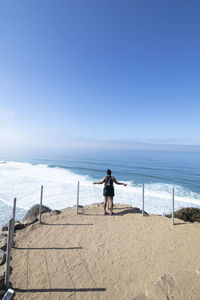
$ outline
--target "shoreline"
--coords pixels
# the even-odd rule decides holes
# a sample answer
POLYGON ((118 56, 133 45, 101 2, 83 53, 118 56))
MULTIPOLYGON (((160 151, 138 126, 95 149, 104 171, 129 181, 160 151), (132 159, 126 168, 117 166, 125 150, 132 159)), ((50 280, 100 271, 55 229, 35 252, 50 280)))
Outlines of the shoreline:
POLYGON ((60 214, 54 212, 42 214, 42 225, 37 222, 28 226, 21 230, 17 230, 15 238, 15 246, 12 250, 12 258, 11 265, 13 269, 9 280, 16 292, 15 299, 48 299, 52 297, 56 299, 74 299, 76 294, 76 299, 162 299, 175 297, 180 300, 197 299, 200 292, 200 272, 199 255, 200 239, 198 239, 200 224, 183 222, 182 220, 175 219, 177 226, 173 226, 170 219, 163 216, 155 215, 142 216, 128 205, 116 204, 114 208, 115 216, 103 216, 102 203, 80 207, 80 213, 76 215, 76 207, 63 209, 60 214), (155 295, 162 295, 162 297, 155 298, 155 295))
MULTIPOLYGON (((97 186, 93 187, 92 182, 102 177, 103 161, 98 159, 98 168, 94 169, 96 160, 91 162, 89 158, 82 162, 83 166, 75 157, 74 162, 76 169, 70 168, 65 169, 60 167, 50 168, 41 159, 40 163, 32 164, 29 160, 25 163, 8 163, 1 165, 1 185, 0 187, 2 199, 11 206, 13 198, 17 196, 17 206, 22 208, 28 210, 32 204, 39 203, 41 185, 44 185, 44 204, 54 209, 61 209, 67 206, 74 206, 76 200, 77 182, 80 181, 80 199, 83 205, 102 200, 102 186, 97 186), (8 189, 12 192, 8 195, 8 189)), ((145 183, 145 209, 150 213, 163 215, 171 211, 172 188, 175 187, 175 210, 180 208, 189 206, 200 207, 199 186, 197 191, 189 175, 185 176, 185 180, 182 185, 179 176, 175 173, 170 178, 165 165, 157 171, 149 169, 146 164, 149 163, 154 167, 154 161, 148 160, 144 156, 145 162, 137 166, 139 174, 141 171, 143 175, 135 174, 136 170, 134 168, 136 162, 131 161, 134 157, 131 156, 129 162, 121 160, 120 165, 113 159, 113 173, 115 170, 118 181, 122 177, 128 184, 127 188, 116 186, 116 201, 126 203, 133 206, 142 208, 142 184, 145 183), (158 175, 163 172, 166 173, 166 178, 158 175), (127 169, 127 163, 131 169, 127 169)), ((61 166, 69 165, 63 159, 61 166)), ((9 216, 6 211, 10 209, 5 206, 5 215, 9 216)), ((0 201, 0 208, 4 204, 0 201)), ((179 165, 179 169, 184 166, 179 165)), ((194 168, 194 172, 199 171, 194 168)), ((72 157, 69 161, 73 162, 72 157)), ((54 162, 56 165, 56 158, 54 162)))

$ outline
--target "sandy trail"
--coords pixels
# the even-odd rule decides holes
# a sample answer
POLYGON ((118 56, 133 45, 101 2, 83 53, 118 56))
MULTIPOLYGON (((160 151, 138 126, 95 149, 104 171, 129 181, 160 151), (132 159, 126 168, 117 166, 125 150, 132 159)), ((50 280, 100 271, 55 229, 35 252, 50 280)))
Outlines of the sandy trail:
POLYGON ((172 226, 171 219, 160 216, 143 216, 139 214, 132 213, 130 207, 123 205, 116 205, 114 210, 117 214, 113 216, 102 216, 102 205, 94 204, 83 208, 80 214, 76 215, 76 208, 64 209, 60 215, 43 214, 42 218, 43 224, 36 223, 24 229, 17 232, 15 239, 15 247, 12 251, 12 260, 11 265, 13 270, 10 279, 12 285, 16 292, 15 299, 53 299, 82 299, 159 299, 195 299, 200 299, 200 261, 199 257, 200 241, 200 224, 185 223, 179 220, 174 220, 179 224, 172 226))

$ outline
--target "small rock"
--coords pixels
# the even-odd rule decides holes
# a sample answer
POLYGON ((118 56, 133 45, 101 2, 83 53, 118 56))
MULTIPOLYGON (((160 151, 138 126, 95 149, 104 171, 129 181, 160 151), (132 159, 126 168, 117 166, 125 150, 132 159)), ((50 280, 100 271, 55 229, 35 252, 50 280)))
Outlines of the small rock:
POLYGON ((4 251, 6 250, 7 244, 7 238, 4 236, 0 235, 0 249, 4 251))
POLYGON ((140 209, 136 207, 132 207, 132 212, 135 213, 142 213, 142 209, 141 211, 140 209))
POLYGON ((5 263, 5 260, 6 256, 4 251, 0 249, 0 265, 1 265, 5 263))
POLYGON ((19 230, 25 228, 25 227, 24 223, 19 222, 18 220, 15 224, 15 230, 19 230))
POLYGON ((21 223, 25 226, 23 227, 26 227, 37 222, 38 220, 38 218, 26 218, 24 219, 23 219, 21 223))
MULTIPOLYGON (((134 213, 138 213, 142 214, 142 210, 136 207, 132 207, 132 212, 134 213)), ((148 215, 149 214, 145 211, 144 210, 144 215, 148 215)))
POLYGON ((7 236, 8 235, 8 231, 0 231, 0 236, 7 236))
POLYGON ((2 227, 2 231, 8 231, 8 224, 6 224, 2 227))
MULTIPOLYGON (((78 208, 83 208, 83 206, 82 205, 78 205, 78 208)), ((72 206, 75 208, 77 208, 77 205, 72 206)))
POLYGON ((0 290, 2 288, 4 284, 5 270, 5 265, 1 265, 3 266, 0 266, 0 290))
POLYGON ((51 217, 52 215, 56 215, 61 214, 61 211, 59 210, 52 210, 50 213, 51 217))
POLYGON ((5 273, 5 265, 1 265, 0 268, 0 278, 3 277, 4 277, 5 273))

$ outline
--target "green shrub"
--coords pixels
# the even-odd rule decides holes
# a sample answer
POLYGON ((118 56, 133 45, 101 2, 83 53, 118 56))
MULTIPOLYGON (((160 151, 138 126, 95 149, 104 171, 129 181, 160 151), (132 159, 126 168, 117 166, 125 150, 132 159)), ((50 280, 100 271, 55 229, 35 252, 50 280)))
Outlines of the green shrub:
MULTIPOLYGON (((37 205, 32 206, 28 211, 25 217, 26 218, 36 218, 39 214, 39 209, 40 205, 39 204, 35 204, 37 205)), ((51 209, 49 207, 42 205, 42 213, 51 212, 51 209)))
MULTIPOLYGON (((200 208, 188 207, 187 208, 183 208, 178 210, 175 212, 174 213, 174 217, 189 222, 200 222, 200 208)), ((165 216, 168 217, 172 218, 172 214, 169 214, 165 216)))

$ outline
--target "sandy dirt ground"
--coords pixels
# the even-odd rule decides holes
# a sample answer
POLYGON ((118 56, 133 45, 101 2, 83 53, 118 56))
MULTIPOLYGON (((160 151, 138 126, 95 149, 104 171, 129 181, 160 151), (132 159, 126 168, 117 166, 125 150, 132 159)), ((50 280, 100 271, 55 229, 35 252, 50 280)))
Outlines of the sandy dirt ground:
POLYGON ((102 204, 94 204, 80 209, 80 213, 76 215, 76 208, 67 208, 58 215, 42 214, 42 224, 36 223, 16 232, 15 246, 12 250, 12 259, 11 263, 12 271, 10 280, 15 292, 15 300, 22 299, 52 299, 72 299, 76 300, 93 299, 121 300, 126 299, 149 300, 176 299, 184 300, 192 299, 196 300, 200 299, 200 224, 185 223, 180 220, 175 219, 176 225, 172 225, 171 219, 161 216, 150 215, 145 217, 135 211, 127 205, 116 205, 114 210, 115 215, 102 216, 102 204))

